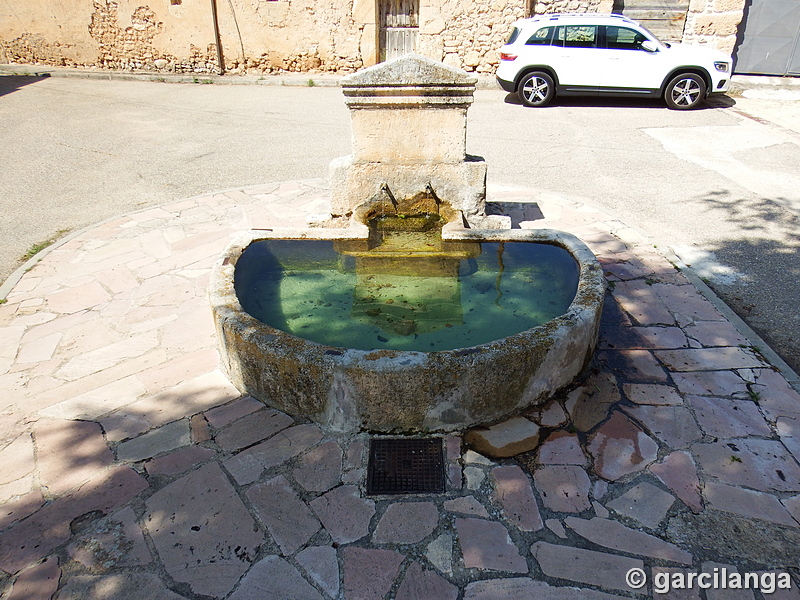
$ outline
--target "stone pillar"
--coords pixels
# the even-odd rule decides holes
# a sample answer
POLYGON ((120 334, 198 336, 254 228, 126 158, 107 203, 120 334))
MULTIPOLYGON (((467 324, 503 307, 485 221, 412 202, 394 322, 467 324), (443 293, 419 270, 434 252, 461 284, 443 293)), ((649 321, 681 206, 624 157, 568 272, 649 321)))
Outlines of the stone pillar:
POLYGON ((482 158, 468 156, 466 152, 466 112, 473 99, 476 79, 459 70, 418 55, 410 55, 371 67, 343 78, 342 87, 352 120, 352 155, 331 162, 332 212, 333 217, 350 216, 354 209, 388 190, 400 206, 420 194, 433 192, 437 198, 467 216, 484 214, 486 174, 486 166, 482 158))
POLYGON ((352 13, 354 22, 360 29, 359 52, 364 66, 371 66, 377 63, 379 51, 378 44, 378 36, 379 22, 377 4, 376 0, 354 0, 352 13))
POLYGON ((683 43, 708 45, 727 53, 733 53, 736 43, 738 28, 744 14, 745 0, 691 0, 684 30, 683 43))

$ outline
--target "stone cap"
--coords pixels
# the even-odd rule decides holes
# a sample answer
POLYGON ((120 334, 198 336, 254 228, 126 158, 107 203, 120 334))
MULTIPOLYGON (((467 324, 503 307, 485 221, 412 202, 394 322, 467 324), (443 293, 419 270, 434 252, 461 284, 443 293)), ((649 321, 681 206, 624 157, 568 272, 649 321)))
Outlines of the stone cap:
POLYGON ((382 106, 410 106, 419 107, 441 105, 464 107, 472 103, 477 78, 461 70, 416 54, 408 54, 399 58, 372 66, 345 77, 342 81, 342 87, 346 103, 350 108, 368 108, 382 106))

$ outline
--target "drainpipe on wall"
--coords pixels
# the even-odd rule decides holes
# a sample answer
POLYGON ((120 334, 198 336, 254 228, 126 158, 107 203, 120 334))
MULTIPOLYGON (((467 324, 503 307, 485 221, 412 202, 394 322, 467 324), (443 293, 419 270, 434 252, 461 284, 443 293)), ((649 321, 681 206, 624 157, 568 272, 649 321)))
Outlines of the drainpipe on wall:
POLYGON ((224 66, 222 52, 217 10, 216 0, 211 0, 211 4, 213 24, 214 27, 215 41, 218 65, 218 75, 224 75, 224 66))

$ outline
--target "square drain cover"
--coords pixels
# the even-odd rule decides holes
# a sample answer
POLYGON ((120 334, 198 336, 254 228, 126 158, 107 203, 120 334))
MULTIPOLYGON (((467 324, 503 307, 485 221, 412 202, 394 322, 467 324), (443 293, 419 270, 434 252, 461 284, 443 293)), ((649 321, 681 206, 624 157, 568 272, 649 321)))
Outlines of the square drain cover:
POLYGON ((367 479, 367 494, 372 495, 384 494, 441 493, 445 492, 445 479, 443 455, 443 444, 441 438, 418 439, 371 439, 370 444, 370 452, 367 479))

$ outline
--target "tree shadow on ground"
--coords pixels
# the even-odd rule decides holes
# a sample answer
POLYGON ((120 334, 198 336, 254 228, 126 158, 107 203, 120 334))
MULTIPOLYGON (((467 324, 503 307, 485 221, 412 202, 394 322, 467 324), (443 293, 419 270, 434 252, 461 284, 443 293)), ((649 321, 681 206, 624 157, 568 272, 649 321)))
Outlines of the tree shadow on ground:
POLYGON ((734 197, 728 190, 718 190, 695 199, 706 205, 709 219, 722 219, 735 225, 741 235, 705 244, 703 250, 712 253, 711 259, 723 267, 729 267, 736 275, 732 277, 721 277, 697 264, 691 265, 721 299, 749 325, 795 370, 800 370, 800 341, 795 333, 800 329, 800 313, 797 302, 800 291, 800 216, 788 198, 734 197))

